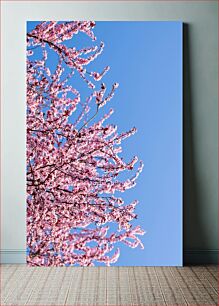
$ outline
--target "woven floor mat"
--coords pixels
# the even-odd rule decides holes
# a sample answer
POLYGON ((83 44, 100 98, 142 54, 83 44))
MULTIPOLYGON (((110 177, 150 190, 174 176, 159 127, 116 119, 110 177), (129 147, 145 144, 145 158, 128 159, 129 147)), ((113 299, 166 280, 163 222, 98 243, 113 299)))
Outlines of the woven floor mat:
POLYGON ((217 305, 218 297, 217 289, 218 287, 218 275, 217 266, 198 266, 178 268, 179 267, 88 267, 44 267, 29 267, 25 265, 14 265, 1 265, 1 305, 40 305, 44 306, 51 305, 62 305, 83 306, 87 305, 112 306, 165 305, 217 305))

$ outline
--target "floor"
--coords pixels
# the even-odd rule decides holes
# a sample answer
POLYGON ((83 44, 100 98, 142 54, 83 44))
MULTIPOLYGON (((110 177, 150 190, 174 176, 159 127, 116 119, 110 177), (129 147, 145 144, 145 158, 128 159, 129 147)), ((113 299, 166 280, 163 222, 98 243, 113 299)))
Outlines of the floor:
POLYGON ((198 266, 178 268, 179 267, 109 267, 111 268, 89 267, 82 268, 58 267, 44 268, 13 264, 14 265, 1 265, 1 305, 73 305, 77 306, 88 305, 99 305, 103 306, 110 305, 134 306, 141 305, 217 305, 218 295, 217 291, 218 285, 218 270, 217 266, 198 266))

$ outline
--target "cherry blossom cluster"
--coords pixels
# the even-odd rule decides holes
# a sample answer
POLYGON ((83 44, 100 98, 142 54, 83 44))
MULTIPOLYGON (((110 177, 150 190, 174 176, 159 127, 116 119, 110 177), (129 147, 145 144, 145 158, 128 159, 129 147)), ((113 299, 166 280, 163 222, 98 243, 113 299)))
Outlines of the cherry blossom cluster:
POLYGON ((107 65, 102 72, 87 71, 86 67, 100 55, 104 47, 103 42, 98 46, 85 47, 79 50, 73 47, 69 47, 64 43, 81 32, 88 36, 93 44, 96 39, 93 30, 96 22, 90 21, 76 21, 72 22, 42 22, 27 34, 27 75, 26 79, 27 113, 27 251, 27 262, 33 266, 56 266, 69 265, 92 266, 99 262, 109 266, 119 259, 121 242, 132 248, 144 247, 139 237, 145 233, 139 226, 132 226, 132 220, 137 219, 136 209, 137 200, 127 204, 119 194, 135 186, 138 177, 144 164, 135 157, 127 163, 121 156, 122 150, 122 141, 136 132, 135 128, 123 133, 119 134, 115 125, 106 122, 113 113, 112 109, 99 118, 100 109, 110 102, 119 84, 115 82, 108 91, 105 83, 98 83, 109 69, 107 65), (85 102, 81 101, 81 95, 75 84, 76 74, 88 85, 90 93, 85 102), (47 64, 48 50, 54 52, 59 56, 55 71, 51 71, 47 64), (119 174, 125 171, 132 173, 128 179, 122 181, 119 174), (39 59, 34 56, 35 52, 40 49, 43 55, 39 59), (110 230, 112 224, 116 225, 117 230, 110 230))

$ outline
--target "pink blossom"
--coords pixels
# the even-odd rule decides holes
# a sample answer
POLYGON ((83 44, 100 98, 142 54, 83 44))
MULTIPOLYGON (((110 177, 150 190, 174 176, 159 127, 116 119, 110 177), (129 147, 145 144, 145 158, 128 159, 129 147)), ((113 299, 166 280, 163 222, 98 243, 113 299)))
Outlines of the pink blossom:
POLYGON ((53 21, 39 23, 34 30, 27 34, 27 76, 26 80, 27 112, 27 240, 28 251, 27 260, 31 266, 59 266, 70 265, 93 266, 97 261, 110 265, 115 263, 119 260, 121 243, 125 244, 132 248, 144 247, 139 237, 145 233, 139 226, 133 226, 132 221, 137 218, 136 209, 138 202, 135 200, 127 204, 122 197, 116 195, 134 187, 137 179, 143 168, 143 163, 136 157, 126 162, 122 157, 122 142, 127 138, 135 134, 137 128, 133 128, 126 132, 119 134, 116 126, 107 122, 113 113, 113 109, 104 114, 96 121, 96 117, 107 103, 111 101, 119 84, 115 82, 109 92, 107 85, 98 83, 109 69, 107 65, 102 72, 88 72, 86 67, 103 52, 104 45, 86 47, 78 50, 74 47, 66 47, 63 42, 71 39, 81 31, 90 37, 92 44, 96 39, 93 30, 96 22, 91 21, 57 22, 53 21), (74 78, 78 74, 90 89, 90 95, 83 102, 74 78), (45 47, 48 47, 60 57, 55 72, 51 72, 47 64, 48 53, 45 47), (42 59, 35 60, 33 55, 35 46, 42 48, 42 59), (130 177, 123 181, 119 179, 119 174, 124 172, 130 173, 130 177), (71 72, 64 78, 64 69, 63 64, 67 65, 71 72), (117 225, 115 232, 110 233, 109 229, 113 223, 117 225), (70 121, 71 116, 75 116, 74 122, 70 121), (81 108, 81 112, 76 111, 81 108))

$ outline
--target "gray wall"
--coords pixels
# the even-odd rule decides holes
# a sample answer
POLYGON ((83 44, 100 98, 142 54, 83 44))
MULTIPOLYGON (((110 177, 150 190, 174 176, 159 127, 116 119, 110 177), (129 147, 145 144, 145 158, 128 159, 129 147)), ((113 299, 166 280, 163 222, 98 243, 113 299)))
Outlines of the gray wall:
POLYGON ((17 1, 13 2, 5 1, 2 5, 2 64, 3 76, 2 83, 3 87, 2 96, 2 173, 1 246, 2 262, 25 262, 25 256, 25 133, 25 20, 60 20, 69 19, 120 20, 180 20, 185 23, 184 30, 184 248, 187 261, 197 260, 208 261, 215 260, 218 246, 217 229, 217 121, 217 101, 218 97, 217 86, 218 67, 217 48, 217 1, 170 1, 110 2, 91 1, 85 2, 38 2, 32 3, 27 1, 21 2, 17 1))

